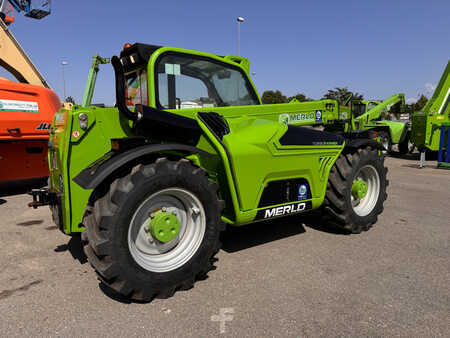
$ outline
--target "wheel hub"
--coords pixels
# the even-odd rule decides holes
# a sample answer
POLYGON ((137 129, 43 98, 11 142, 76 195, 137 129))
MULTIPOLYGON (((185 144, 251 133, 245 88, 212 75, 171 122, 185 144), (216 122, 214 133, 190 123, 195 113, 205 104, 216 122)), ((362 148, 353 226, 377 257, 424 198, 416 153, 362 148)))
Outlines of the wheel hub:
POLYGON ((361 199, 365 197, 367 193, 368 187, 366 182, 360 179, 358 179, 354 181, 352 187, 352 194, 354 198, 361 199))
POLYGON ((170 212, 163 211, 159 211, 152 215, 148 225, 148 229, 151 236, 157 240, 163 243, 167 243, 171 241, 176 238, 180 231, 180 222, 175 214, 170 212))

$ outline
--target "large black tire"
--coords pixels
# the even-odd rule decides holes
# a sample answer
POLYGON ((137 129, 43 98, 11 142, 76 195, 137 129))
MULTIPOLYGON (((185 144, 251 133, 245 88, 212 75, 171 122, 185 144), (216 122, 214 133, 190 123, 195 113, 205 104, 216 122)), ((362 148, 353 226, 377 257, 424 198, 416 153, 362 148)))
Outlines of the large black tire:
POLYGON ((410 141, 409 132, 405 137, 403 141, 398 144, 398 149, 400 154, 404 155, 410 152, 410 141))
POLYGON ((392 152, 392 143, 391 138, 388 132, 384 131, 379 131, 378 134, 380 139, 380 143, 382 144, 385 149, 383 152, 384 154, 388 154, 392 152))
MULTIPOLYGON (((328 223, 347 232, 358 233, 369 230, 374 223, 376 223, 378 215, 382 213, 383 209, 383 204, 387 197, 386 188, 389 182, 386 177, 387 173, 387 169, 384 165, 384 156, 380 156, 379 151, 370 147, 365 147, 352 152, 342 153, 330 171, 326 194, 323 206, 323 212, 328 223), (357 206, 354 205, 355 201, 352 195, 352 188, 354 180, 360 176, 362 167, 365 172, 369 166, 370 172, 374 171, 370 167, 375 170, 379 178, 379 192, 376 201, 372 199, 372 206, 366 210, 367 214, 357 213, 357 206)), ((359 203, 365 203, 363 198, 359 203)))
POLYGON ((190 289, 197 279, 205 276, 212 267, 213 257, 219 250, 220 246, 219 235, 226 225, 220 219, 225 202, 218 199, 218 185, 208 179, 207 173, 203 169, 193 166, 188 160, 172 161, 163 158, 150 165, 139 165, 133 168, 129 174, 114 181, 105 195, 94 202, 88 208, 83 222, 87 230, 83 232, 84 250, 90 263, 96 271, 101 281, 109 288, 130 299, 138 301, 150 301, 154 298, 166 298, 172 296, 177 289, 190 289), (136 210, 152 195, 171 187, 188 191, 200 201, 204 211, 205 224, 203 237, 198 247, 189 260, 179 267, 173 270, 162 272, 149 271, 133 258, 129 243, 129 229, 136 210))

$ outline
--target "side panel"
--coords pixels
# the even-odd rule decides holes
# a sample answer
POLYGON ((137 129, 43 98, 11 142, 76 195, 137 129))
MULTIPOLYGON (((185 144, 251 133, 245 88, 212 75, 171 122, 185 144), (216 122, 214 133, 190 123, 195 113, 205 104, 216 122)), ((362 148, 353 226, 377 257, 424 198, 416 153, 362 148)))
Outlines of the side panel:
POLYGON ((5 80, 0 80, 0 140, 39 139, 48 140, 50 125, 54 115, 60 109, 60 102, 56 94, 52 91, 46 88, 5 80))
POLYGON ((110 107, 105 109, 92 107, 88 109, 76 109, 55 116, 55 128, 51 139, 53 146, 50 150, 49 163, 52 167, 51 174, 51 188, 62 195, 62 203, 64 232, 68 234, 72 232, 79 232, 83 230, 80 226, 85 208, 92 190, 85 190, 73 182, 73 178, 88 166, 111 150, 111 137, 125 137, 129 131, 128 122, 121 119, 118 110, 110 107), (87 114, 89 123, 86 131, 80 127, 78 117, 81 113, 87 114), (58 126, 58 119, 62 120, 58 126))
POLYGON ((45 177, 49 175, 47 159, 47 145, 48 141, 44 140, 20 140, 16 141, 4 142, 0 141, 0 182, 12 180, 21 180, 25 179, 45 177))
POLYGON ((264 219, 266 215, 261 216, 261 211, 265 212, 267 205, 260 205, 260 200, 265 188, 272 183, 285 180, 289 180, 293 182, 297 179, 301 179, 305 181, 288 187, 283 193, 291 195, 290 189, 297 190, 296 196, 300 196, 298 191, 303 184, 306 189, 303 198, 294 199, 278 196, 280 203, 272 206, 284 206, 269 212, 270 217, 280 216, 286 212, 289 213, 299 211, 297 204, 287 208, 292 202, 301 201, 310 209, 314 209, 322 205, 329 171, 345 145, 320 145, 286 146, 281 145, 279 141, 287 129, 286 125, 268 120, 240 118, 228 119, 231 132, 224 136, 223 143, 227 148, 231 158, 231 165, 234 175, 234 180, 239 209, 235 224, 240 225, 254 221, 264 219), (290 202, 283 203, 286 199, 290 202))

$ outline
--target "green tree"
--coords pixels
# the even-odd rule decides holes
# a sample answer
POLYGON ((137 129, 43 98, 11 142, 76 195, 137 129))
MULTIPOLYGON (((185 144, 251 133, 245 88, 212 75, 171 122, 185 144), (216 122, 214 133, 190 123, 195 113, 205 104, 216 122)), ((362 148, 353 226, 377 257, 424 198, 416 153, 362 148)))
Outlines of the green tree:
POLYGON ((364 95, 356 92, 349 91, 347 87, 339 88, 341 87, 337 87, 333 90, 328 90, 328 92, 324 95, 322 99, 333 99, 338 100, 340 104, 344 104, 350 96, 351 95, 352 95, 352 99, 357 100, 362 100, 364 95))
POLYGON ((421 94, 419 98, 415 104, 414 105, 414 111, 418 111, 422 110, 428 101, 428 99, 425 95, 421 94))
POLYGON ((405 112, 411 115, 412 114, 415 112, 421 111, 424 107, 428 101, 428 99, 425 95, 421 94, 419 98, 415 103, 407 104, 406 103, 406 107, 405 112))
POLYGON ((305 94, 301 93, 297 93, 297 94, 288 98, 288 101, 290 101, 294 99, 297 99, 299 102, 312 101, 312 99, 307 97, 305 94))
POLYGON ((262 96, 261 98, 263 103, 266 104, 270 104, 287 103, 288 101, 287 97, 282 94, 279 90, 274 91, 272 90, 267 90, 269 91, 264 91, 262 96))

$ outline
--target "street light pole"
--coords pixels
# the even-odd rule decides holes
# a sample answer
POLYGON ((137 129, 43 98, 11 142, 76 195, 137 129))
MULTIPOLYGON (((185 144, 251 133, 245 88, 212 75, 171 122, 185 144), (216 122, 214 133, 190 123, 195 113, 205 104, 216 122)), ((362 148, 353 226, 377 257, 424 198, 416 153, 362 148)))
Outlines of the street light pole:
POLYGON ((243 21, 244 23, 244 18, 242 17, 237 17, 238 33, 238 37, 237 41, 238 45, 238 56, 240 56, 240 25, 243 21))
POLYGON ((66 97, 66 85, 64 71, 64 66, 68 65, 68 62, 67 61, 63 61, 61 62, 62 68, 63 84, 64 92, 64 96, 63 100, 65 103, 66 97))

